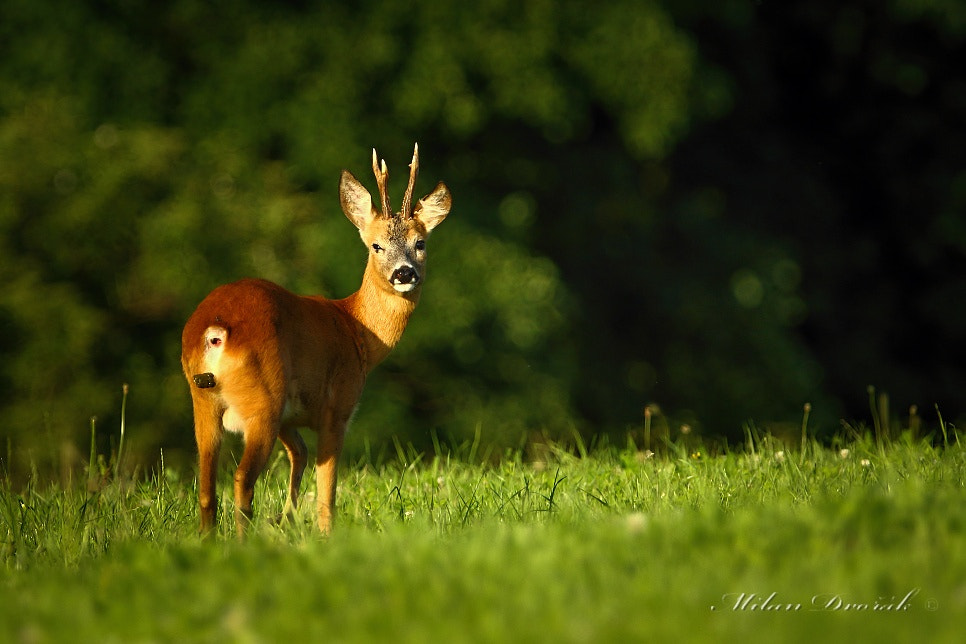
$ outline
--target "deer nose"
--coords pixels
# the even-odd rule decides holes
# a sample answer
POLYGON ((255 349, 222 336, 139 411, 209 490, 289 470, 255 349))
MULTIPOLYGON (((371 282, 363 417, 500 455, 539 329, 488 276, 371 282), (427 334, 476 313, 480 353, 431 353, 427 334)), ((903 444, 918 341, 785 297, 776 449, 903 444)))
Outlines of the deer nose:
POLYGON ((402 266, 394 270, 390 281, 395 284, 414 284, 419 281, 419 277, 415 270, 410 266, 402 266))

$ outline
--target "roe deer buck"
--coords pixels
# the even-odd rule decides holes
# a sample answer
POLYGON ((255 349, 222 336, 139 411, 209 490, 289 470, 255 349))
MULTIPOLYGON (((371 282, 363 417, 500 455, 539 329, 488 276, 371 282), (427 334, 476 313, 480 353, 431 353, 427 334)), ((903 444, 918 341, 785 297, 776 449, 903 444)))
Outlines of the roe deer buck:
POLYGON ((418 170, 418 149, 416 145, 401 211, 393 213, 387 190, 388 171, 384 160, 379 167, 374 149, 372 161, 380 195, 380 213, 367 190, 346 169, 341 173, 340 194, 343 212, 358 229, 369 252, 360 290, 340 301, 316 296, 298 296, 271 282, 251 278, 218 287, 204 299, 186 323, 182 338, 182 365, 191 393, 200 465, 199 494, 202 533, 212 530, 216 516, 216 469, 224 430, 242 432, 246 444, 234 477, 235 519, 240 537, 251 519, 254 484, 265 466, 277 437, 286 449, 291 468, 285 514, 290 514, 297 506, 300 483, 307 460, 307 449, 296 428, 306 426, 318 432, 317 477, 318 528, 325 534, 331 530, 335 508, 338 463, 346 428, 360 397, 368 372, 384 358, 399 340, 416 305, 425 276, 425 238, 449 214, 451 194, 443 182, 413 206, 412 193, 418 170))

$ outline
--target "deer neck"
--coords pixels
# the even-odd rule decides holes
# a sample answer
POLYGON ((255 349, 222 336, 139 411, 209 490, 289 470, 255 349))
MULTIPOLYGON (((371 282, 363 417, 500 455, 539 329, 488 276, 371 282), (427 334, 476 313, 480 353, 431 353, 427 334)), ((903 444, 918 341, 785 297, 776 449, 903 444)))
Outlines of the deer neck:
POLYGON ((367 371, 372 369, 386 357, 401 338, 419 298, 420 288, 405 294, 396 292, 380 274, 370 256, 364 275, 362 283, 358 291, 346 298, 346 309, 356 322, 367 371))

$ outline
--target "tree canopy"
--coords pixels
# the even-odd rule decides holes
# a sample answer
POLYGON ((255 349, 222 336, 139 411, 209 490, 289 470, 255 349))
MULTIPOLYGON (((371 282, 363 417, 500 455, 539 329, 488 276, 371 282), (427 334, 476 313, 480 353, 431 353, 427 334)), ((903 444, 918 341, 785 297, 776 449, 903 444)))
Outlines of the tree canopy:
POLYGON ((421 194, 443 179, 454 192, 453 214, 429 244, 429 282, 403 342, 371 379, 352 430, 358 436, 430 446, 434 436, 516 448, 534 436, 621 435, 639 425, 644 405, 658 405, 670 425, 686 424, 702 434, 735 438, 749 418, 764 424, 794 421, 811 401, 819 431, 835 431, 838 418, 866 413, 866 384, 887 388, 899 404, 940 405, 949 418, 961 414, 966 240, 966 84, 962 77, 966 11, 956 1, 694 3, 618 0, 591 8, 578 1, 257 2, 7 0, 0 25, 0 407, 7 467, 68 463, 89 437, 89 417, 116 423, 122 382, 131 383, 133 442, 142 461, 192 447, 190 405, 178 358, 182 323, 211 287, 246 276, 266 277, 300 293, 344 297, 360 282, 365 251, 339 209, 336 184, 342 167, 364 178, 372 146, 395 168, 404 168, 414 140, 422 150, 421 194))

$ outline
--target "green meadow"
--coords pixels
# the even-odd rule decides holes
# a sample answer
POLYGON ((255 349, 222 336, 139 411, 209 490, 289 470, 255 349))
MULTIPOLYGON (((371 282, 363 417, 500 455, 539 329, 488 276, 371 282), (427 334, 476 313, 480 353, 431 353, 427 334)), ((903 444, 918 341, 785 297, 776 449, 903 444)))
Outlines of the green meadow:
POLYGON ((75 485, 0 487, 0 640, 10 642, 267 642, 288 641, 513 642, 740 641, 748 638, 810 642, 829 636, 878 640, 957 641, 966 625, 966 451, 956 442, 940 447, 906 438, 881 446, 868 437, 826 448, 813 443, 793 450, 768 437, 749 437, 747 444, 720 454, 705 454, 701 447, 674 445, 656 455, 632 446, 566 450, 550 445, 526 458, 513 452, 485 463, 466 451, 432 459, 403 450, 383 464, 345 463, 341 475, 338 525, 331 538, 319 537, 314 525, 314 475, 305 477, 303 503, 293 521, 276 525, 271 518, 282 510, 287 463, 280 452, 257 487, 256 521, 244 543, 233 536, 229 462, 223 472, 218 533, 206 541, 198 537, 195 479, 164 468, 140 480, 82 481, 75 485))

